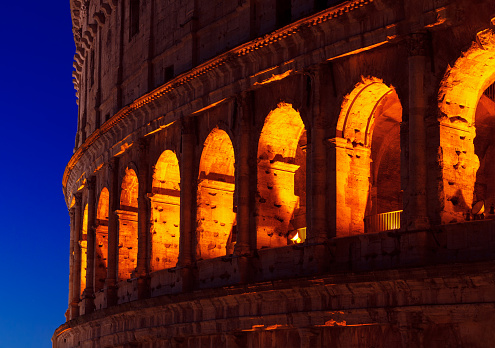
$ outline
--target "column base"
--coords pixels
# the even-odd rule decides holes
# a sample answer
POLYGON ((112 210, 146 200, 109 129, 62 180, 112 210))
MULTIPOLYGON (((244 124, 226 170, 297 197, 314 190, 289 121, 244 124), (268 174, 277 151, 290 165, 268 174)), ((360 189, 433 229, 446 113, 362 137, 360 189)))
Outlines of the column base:
POLYGON ((70 318, 71 320, 76 318, 79 317, 80 313, 79 308, 79 302, 72 302, 70 308, 70 318))
POLYGON ((423 230, 427 229, 431 226, 430 225, 428 217, 422 216, 411 216, 407 218, 407 219, 405 230, 410 231, 419 230, 423 230))
POLYGON ((106 303, 106 308, 117 305, 118 296, 117 295, 118 291, 117 286, 113 285, 108 285, 104 288, 106 303))
POLYGON ((88 314, 94 312, 95 308, 94 300, 94 296, 95 295, 84 292, 86 293, 83 293, 83 297, 84 297, 81 302, 82 302, 82 310, 84 312, 79 314, 83 315, 88 314))
POLYGON ((240 275, 240 283, 244 284, 249 283, 253 281, 255 277, 255 269, 252 262, 253 256, 249 254, 245 254, 237 257, 237 261, 239 269, 240 275))

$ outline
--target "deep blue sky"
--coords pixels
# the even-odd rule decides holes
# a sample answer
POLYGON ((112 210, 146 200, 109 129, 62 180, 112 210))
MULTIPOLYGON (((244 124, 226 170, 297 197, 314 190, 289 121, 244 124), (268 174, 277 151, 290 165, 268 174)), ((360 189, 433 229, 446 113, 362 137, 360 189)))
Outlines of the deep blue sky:
POLYGON ((0 231, 1 235, 0 252, 0 348, 21 347, 51 347, 51 337, 55 329, 65 321, 64 315, 68 300, 69 219, 62 192, 62 177, 64 169, 72 154, 76 129, 77 109, 75 94, 72 84, 72 61, 75 48, 72 36, 69 0, 57 1, 2 1, 0 64, 0 119, 1 123, 0 150, 1 167, 0 172, 0 231))

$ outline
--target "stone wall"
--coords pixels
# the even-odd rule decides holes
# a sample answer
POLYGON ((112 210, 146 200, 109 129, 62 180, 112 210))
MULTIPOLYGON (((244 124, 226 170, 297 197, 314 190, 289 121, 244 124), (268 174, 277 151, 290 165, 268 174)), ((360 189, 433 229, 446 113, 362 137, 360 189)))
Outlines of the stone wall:
POLYGON ((71 267, 67 321, 53 334, 53 347, 148 347, 385 346, 481 346, 492 336, 494 236, 493 213, 486 206, 484 222, 470 212, 475 200, 482 197, 491 203, 488 172, 492 142, 489 136, 495 101, 487 90, 495 81, 495 36, 492 30, 495 6, 490 0, 391 1, 379 0, 324 1, 274 0, 208 1, 169 0, 70 1, 76 50, 73 75, 79 107, 76 147, 63 176, 64 192, 71 216, 71 267), (380 220, 379 213, 400 215, 400 225, 377 232, 370 222, 380 220))

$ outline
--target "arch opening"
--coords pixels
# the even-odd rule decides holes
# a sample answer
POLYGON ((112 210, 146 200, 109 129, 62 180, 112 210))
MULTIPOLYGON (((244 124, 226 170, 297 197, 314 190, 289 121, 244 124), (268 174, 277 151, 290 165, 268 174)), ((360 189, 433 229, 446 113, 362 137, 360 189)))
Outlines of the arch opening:
POLYGON ((344 236, 369 232, 378 232, 400 228, 400 222, 402 207, 400 124, 402 120, 402 107, 395 89, 384 84, 382 80, 375 78, 362 78, 361 82, 357 84, 352 92, 345 98, 337 126, 337 137, 334 142, 336 146, 337 189, 337 236, 344 236))
POLYGON ((126 167, 124 179, 122 180, 120 202, 120 208, 117 212, 119 220, 119 257, 118 274, 119 280, 123 280, 130 279, 137 265, 138 235, 138 179, 134 170, 126 167))
POLYGON ((464 221, 469 214, 474 203, 479 200, 485 200, 487 209, 493 204, 495 191, 490 179, 494 157, 490 135, 493 130, 493 89, 492 85, 495 81, 495 35, 491 28, 478 33, 470 48, 458 58, 453 67, 448 69, 441 83, 438 98, 440 131, 441 165, 442 184, 440 194, 440 223, 448 223, 464 221))
POLYGON ((228 134, 219 128, 214 128, 206 139, 200 161, 197 200, 197 259, 207 259, 232 254, 236 239, 235 227, 236 223, 236 214, 234 210, 234 202, 233 198, 235 186, 234 171, 235 158, 233 145, 228 134))
POLYGON ((492 178, 495 172, 495 143, 493 139, 493 134, 495 134, 495 84, 492 84, 485 90, 480 99, 477 106, 475 116, 475 123, 476 135, 473 141, 475 154, 478 158, 479 162, 479 167, 476 173, 473 198, 473 203, 484 200, 486 213, 492 211, 495 205, 495 183, 492 178))
POLYGON ((152 194, 150 195, 151 207, 151 218, 152 222, 151 229, 151 271, 155 271, 168 268, 175 267, 177 263, 179 254, 180 198, 180 175, 178 159, 174 152, 166 149, 160 156, 154 168, 152 187, 152 194))
POLYGON ((269 113, 266 118, 261 133, 258 145, 257 162, 257 195, 256 199, 257 211, 257 249, 269 248, 304 242, 306 237, 306 152, 307 140, 306 129, 298 111, 294 110, 291 104, 280 103, 277 108, 269 113))
POLYGON ((95 265, 95 291, 103 290, 107 273, 108 242, 108 226, 109 204, 109 192, 107 188, 103 188, 99 197, 97 209, 96 232, 95 265))
POLYGON ((81 235, 79 242, 79 245, 81 249, 81 263, 80 278, 81 276, 80 283, 80 297, 83 293, 86 288, 86 284, 87 262, 87 243, 88 221, 88 204, 86 204, 84 208, 83 215, 83 221, 81 235))

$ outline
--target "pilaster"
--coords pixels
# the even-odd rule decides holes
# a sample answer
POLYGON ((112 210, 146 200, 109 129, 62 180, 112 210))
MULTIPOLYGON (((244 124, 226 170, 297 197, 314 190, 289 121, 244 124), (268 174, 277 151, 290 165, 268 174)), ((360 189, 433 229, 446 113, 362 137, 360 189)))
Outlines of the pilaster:
POLYGON ((118 258, 118 244, 119 234, 118 227, 119 225, 116 211, 119 209, 119 176, 118 171, 119 161, 119 157, 115 157, 110 160, 107 167, 109 182, 109 205, 108 228, 108 242, 107 275, 105 283, 105 294, 107 305, 107 307, 115 305, 117 302, 117 280, 118 258))
POLYGON ((425 127, 426 105, 425 81, 426 51, 428 37, 426 33, 414 33, 409 36, 407 40, 408 47, 409 85, 409 180, 408 191, 409 197, 408 208, 406 214, 406 229, 412 230, 421 229, 429 227, 429 222, 427 212, 426 187, 427 178, 426 157, 426 136, 425 127))
POLYGON ((180 211, 180 237, 179 246, 180 250, 179 255, 178 265, 181 269, 184 285, 184 290, 190 289, 194 286, 193 281, 193 276, 191 270, 192 264, 195 260, 195 248, 197 239, 195 235, 196 231, 195 227, 196 209, 197 171, 194 164, 194 159, 195 131, 193 120, 190 118, 183 118, 181 126, 181 164, 180 169, 181 179, 180 202, 181 200, 180 211))
POLYGON ((245 93, 237 100, 237 109, 239 133, 237 148, 238 154, 238 163, 236 169, 236 187, 237 193, 236 197, 237 217, 237 238, 234 253, 238 258, 238 262, 241 282, 246 283, 252 278, 252 254, 256 247, 257 242, 256 227, 251 213, 254 209, 254 198, 253 193, 256 190, 251 190, 251 184, 253 173, 250 164, 254 155, 251 146, 251 132, 252 116, 251 93, 245 93))
MULTIPOLYGON (((240 135, 238 139, 238 150, 237 180, 236 184, 238 193, 236 196, 237 200, 236 204, 237 208, 237 238, 235 248, 235 254, 240 256, 250 254, 253 248, 250 242, 251 227, 250 220, 250 203, 252 199, 250 187, 250 169, 249 160, 251 155, 250 146, 250 135, 251 131, 250 112, 251 112, 246 94, 238 100, 237 104, 239 119, 239 129, 240 135)), ((254 242, 254 248, 257 245, 254 242)))
POLYGON ((69 276, 69 289, 68 304, 68 308, 65 315, 67 321, 71 319, 71 305, 73 298, 73 287, 74 289, 73 279, 75 270, 74 269, 74 251, 75 245, 74 247, 75 241, 75 208, 71 207, 69 210, 70 222, 70 244, 69 271, 70 269, 69 276))
POLYGON ((138 298, 147 298, 150 296, 149 281, 150 260, 149 256, 149 252, 150 237, 149 233, 150 229, 149 223, 150 219, 150 203, 147 196, 148 186, 148 175, 149 171, 148 160, 148 144, 146 139, 141 139, 139 143, 138 180, 139 183, 138 188, 138 245, 137 266, 138 288, 138 298))
POLYGON ((95 242, 96 237, 95 234, 96 218, 95 195, 95 186, 96 180, 95 176, 88 178, 86 186, 87 187, 88 211, 87 243, 87 259, 86 282, 86 289, 84 289, 83 297, 84 301, 84 315, 94 311, 94 276, 95 242))
POLYGON ((71 305, 70 318, 73 319, 77 318, 79 315, 79 306, 81 290, 81 248, 79 244, 82 232, 82 201, 81 192, 77 192, 74 196, 75 199, 74 212, 74 258, 72 282, 73 280, 71 305))
POLYGON ((328 240, 328 230, 326 224, 326 188, 327 172, 324 119, 325 114, 320 109, 322 71, 319 69, 310 73, 312 94, 310 98, 311 107, 310 112, 312 118, 311 127, 311 143, 308 147, 307 158, 307 163, 309 183, 307 184, 308 194, 308 205, 307 217, 308 222, 307 243, 320 243, 328 240))

